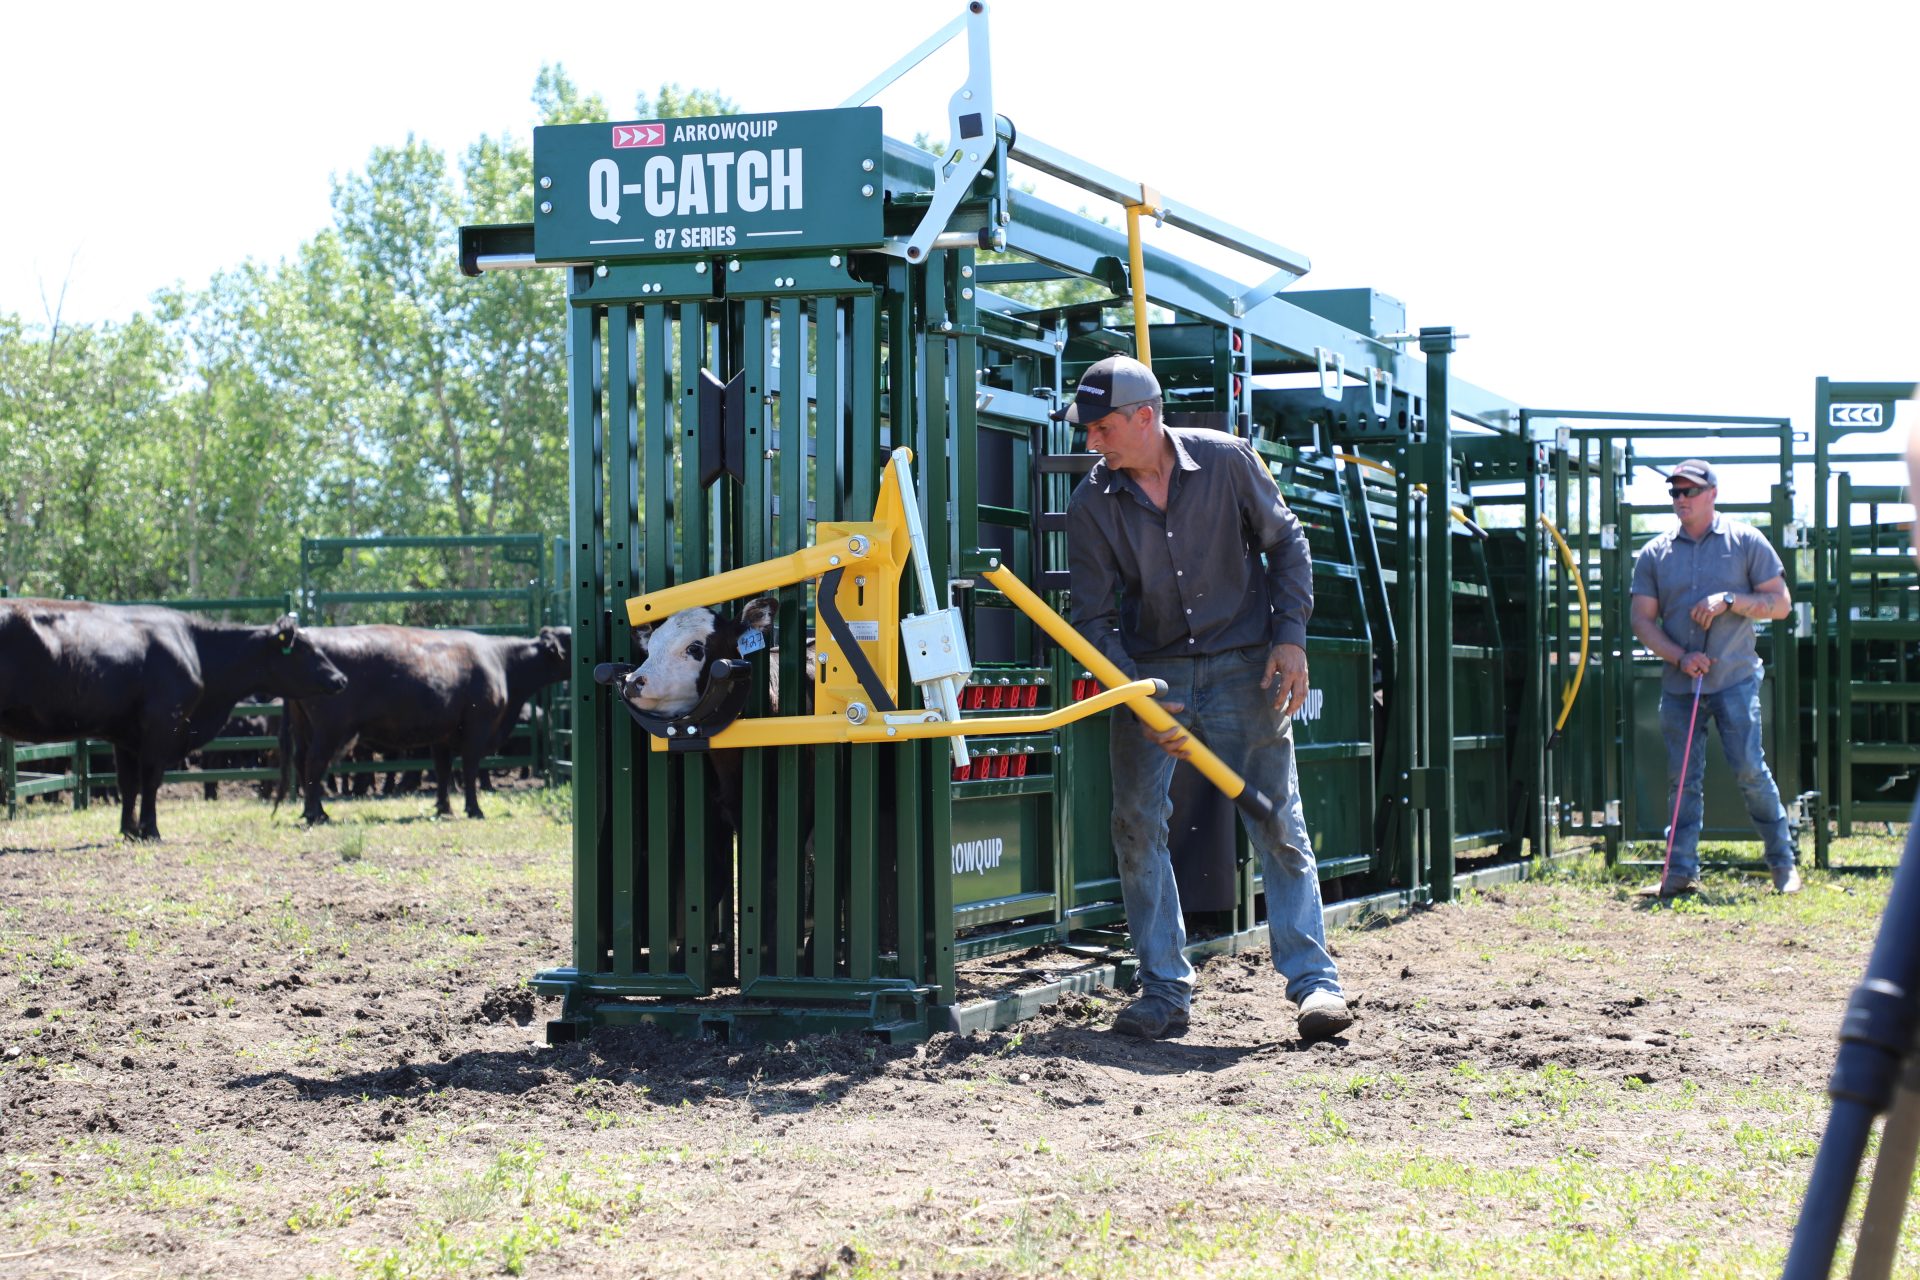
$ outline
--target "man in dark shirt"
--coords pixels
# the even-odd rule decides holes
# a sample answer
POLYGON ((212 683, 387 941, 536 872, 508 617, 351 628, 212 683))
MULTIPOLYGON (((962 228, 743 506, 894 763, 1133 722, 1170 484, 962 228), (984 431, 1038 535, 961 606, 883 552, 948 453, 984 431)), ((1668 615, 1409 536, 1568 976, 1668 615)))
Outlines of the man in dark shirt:
MULTIPOLYGON (((1263 463, 1244 440, 1217 431, 1167 427, 1158 381, 1145 364, 1115 355, 1089 368, 1069 405, 1054 416, 1086 428, 1089 448, 1103 457, 1072 495, 1067 520, 1074 626, 1131 678, 1161 678, 1169 689, 1162 706, 1277 804, 1273 818, 1246 827, 1261 860, 1273 963, 1299 1007, 1299 1034, 1308 1041, 1337 1035, 1352 1022, 1325 939, 1318 877, 1300 802, 1290 718, 1307 696, 1306 625, 1312 609, 1311 558, 1306 538, 1263 463)), ((1187 741, 1181 728, 1157 735, 1130 717, 1112 724, 1113 841, 1143 992, 1113 1023, 1124 1034, 1154 1039, 1186 1028, 1194 980, 1176 883, 1168 851, 1169 784, 1187 741)))

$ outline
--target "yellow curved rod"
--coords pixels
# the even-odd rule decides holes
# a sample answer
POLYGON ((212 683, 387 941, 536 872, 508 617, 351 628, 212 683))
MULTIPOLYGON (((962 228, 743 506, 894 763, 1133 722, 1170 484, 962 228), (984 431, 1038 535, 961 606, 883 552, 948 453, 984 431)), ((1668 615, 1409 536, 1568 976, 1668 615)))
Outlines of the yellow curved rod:
MULTIPOLYGON (((1562 707, 1553 731, 1556 736, 1563 730, 1580 689, 1588 659, 1590 636, 1590 608, 1582 575, 1562 534, 1548 517, 1543 514, 1538 518, 1558 546, 1563 561, 1575 585, 1581 607, 1581 649, 1577 667, 1563 695, 1562 707)), ((1387 464, 1352 454, 1334 454, 1336 460, 1375 469, 1397 477, 1397 472, 1387 464)), ((1477 528, 1457 507, 1452 512, 1455 518, 1477 528)), ((1425 492, 1425 485, 1415 485, 1416 489, 1425 492)))
MULTIPOLYGON (((1336 461, 1348 462, 1381 471, 1391 476, 1397 477, 1397 473, 1390 465, 1356 455, 1346 454, 1334 454, 1336 461)), ((1453 518, 1467 527, 1475 536, 1483 539, 1487 536, 1484 530, 1458 507, 1451 507, 1450 512, 1453 518)), ((1422 483, 1415 483, 1414 489, 1424 495, 1427 491, 1427 486, 1422 483)))
POLYGON ((1590 610, 1584 583, 1584 577, 1574 559, 1569 546, 1556 525, 1543 513, 1538 518, 1557 544, 1563 561, 1575 585, 1581 607, 1581 647, 1578 662, 1570 682, 1563 696, 1563 704, 1553 732, 1557 736, 1564 728, 1580 688, 1588 659, 1590 630, 1590 610))

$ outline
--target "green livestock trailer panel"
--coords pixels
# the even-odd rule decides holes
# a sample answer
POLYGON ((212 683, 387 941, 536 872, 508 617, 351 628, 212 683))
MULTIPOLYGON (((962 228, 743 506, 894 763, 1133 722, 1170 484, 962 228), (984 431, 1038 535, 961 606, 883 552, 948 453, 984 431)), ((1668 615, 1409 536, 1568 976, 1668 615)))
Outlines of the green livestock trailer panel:
MULTIPOLYGON (((981 957, 1042 946, 1094 958, 1105 981, 1126 978, 1124 915, 1109 834, 1108 736, 1138 730, 1127 711, 1067 719, 1101 685, 992 574, 1009 571, 1061 615, 1071 612, 1063 518, 1072 488, 1095 462, 1077 431, 1048 417, 1087 366, 1118 350, 1154 364, 1170 423, 1225 429, 1251 441, 1305 527, 1313 558, 1312 697, 1295 721, 1302 796, 1329 898, 1445 901, 1458 871, 1522 860, 1612 808, 1590 747, 1550 785, 1566 673, 1597 628, 1572 599, 1599 571, 1597 523, 1581 499, 1594 467, 1525 425, 1520 407, 1450 375, 1451 329, 1408 331, 1400 303, 1371 289, 1282 292, 1308 270, 1305 257, 1021 135, 992 109, 984 6, 973 5, 930 45, 964 32, 972 56, 939 155, 884 137, 871 98, 891 71, 837 110, 576 125, 536 131, 533 223, 462 229, 463 271, 554 268, 567 275, 571 532, 557 566, 556 618, 575 628, 567 762, 575 785, 574 924, 570 962, 535 979, 564 1004, 548 1035, 567 1039, 602 1024, 649 1020, 695 1034, 761 1036, 840 1026, 896 1038, 1022 1016, 1038 995, 972 999, 967 966, 981 957), (899 613, 956 607, 972 659, 957 711, 969 724, 964 764, 943 740, 738 747, 739 812, 720 807, 716 753, 653 735, 592 672, 642 656, 627 602, 671 588, 690 599, 715 575, 797 558, 873 513, 891 451, 908 447, 929 585, 901 579, 899 613), (1161 219, 1243 256, 1251 285, 1007 186, 1016 163, 1161 219), (1578 546, 1558 560, 1546 523, 1578 546)), ((1197 948, 1262 943, 1261 886, 1236 823, 1207 784, 1175 783, 1180 874, 1223 894, 1196 934, 1197 948)), ((806 632, 821 599, 805 576, 779 578, 772 648, 750 658, 742 719, 812 715, 806 632)))

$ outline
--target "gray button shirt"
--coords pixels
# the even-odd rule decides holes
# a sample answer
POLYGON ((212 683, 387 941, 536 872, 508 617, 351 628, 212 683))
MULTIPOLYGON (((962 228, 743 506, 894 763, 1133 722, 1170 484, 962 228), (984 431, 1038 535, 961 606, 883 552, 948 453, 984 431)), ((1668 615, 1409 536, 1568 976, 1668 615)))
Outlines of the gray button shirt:
MULTIPOLYGON (((1757 654, 1755 622, 1730 610, 1714 619, 1708 630, 1692 622, 1689 611, 1704 598, 1726 590, 1747 595, 1760 584, 1783 575, 1784 563, 1764 535, 1752 526, 1716 513, 1709 529, 1697 543, 1679 527, 1648 542, 1636 559, 1630 594, 1654 598, 1665 635, 1690 652, 1704 652, 1713 662, 1701 685, 1703 693, 1713 693, 1764 672, 1757 654)), ((1693 680, 1672 665, 1663 674, 1664 692, 1691 695, 1693 680)))
POLYGON ((1209 655, 1282 643, 1304 646, 1313 603, 1311 552, 1299 520, 1287 507, 1266 466, 1246 441, 1216 430, 1167 427, 1176 457, 1165 511, 1156 509, 1130 475, 1099 463, 1074 490, 1067 515, 1073 625, 1131 678, 1137 678, 1136 661, 1209 655))

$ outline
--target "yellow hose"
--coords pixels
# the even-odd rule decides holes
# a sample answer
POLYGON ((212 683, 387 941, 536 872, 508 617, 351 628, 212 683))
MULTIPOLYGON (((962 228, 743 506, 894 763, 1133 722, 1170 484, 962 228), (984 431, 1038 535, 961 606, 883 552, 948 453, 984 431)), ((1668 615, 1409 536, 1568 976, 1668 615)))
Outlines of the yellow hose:
POLYGON ((1538 518, 1557 544, 1563 561, 1575 585, 1581 608, 1581 647, 1578 662, 1570 682, 1563 696, 1563 705, 1554 729, 1556 739, 1564 728, 1581 685, 1588 659, 1590 628, 1590 610, 1584 584, 1584 577, 1574 559, 1569 546, 1556 525, 1543 513, 1538 518))

